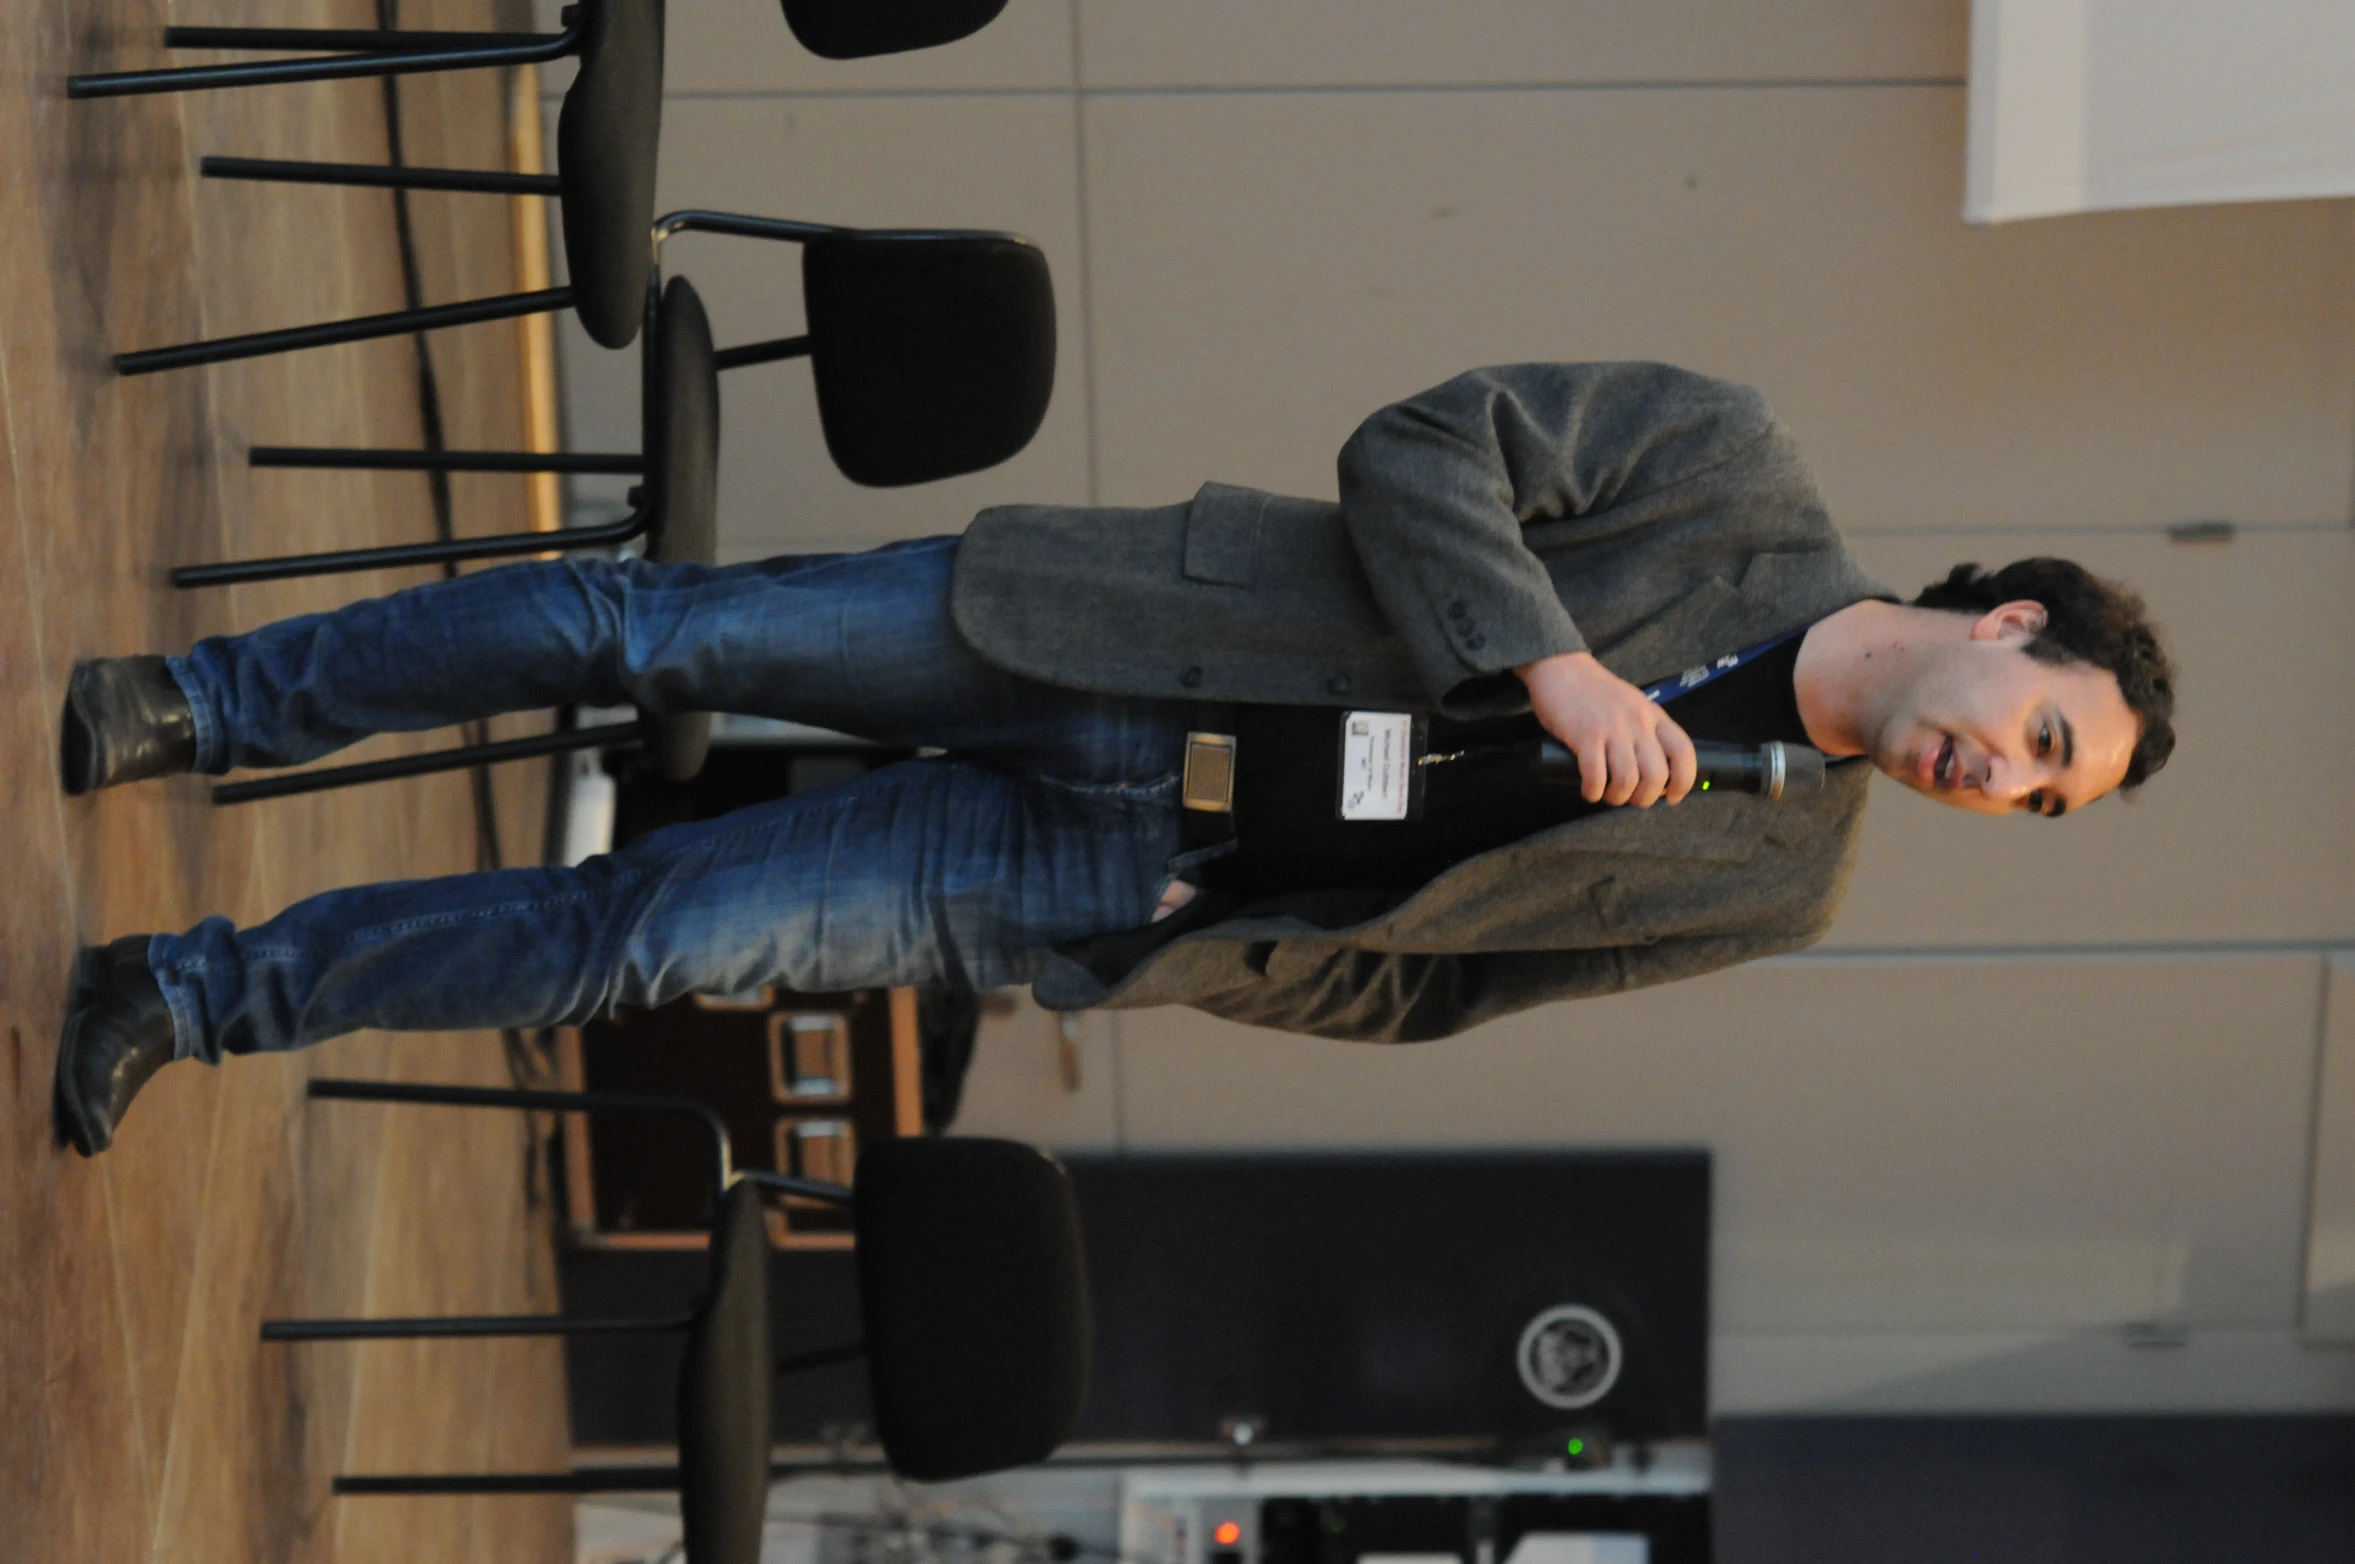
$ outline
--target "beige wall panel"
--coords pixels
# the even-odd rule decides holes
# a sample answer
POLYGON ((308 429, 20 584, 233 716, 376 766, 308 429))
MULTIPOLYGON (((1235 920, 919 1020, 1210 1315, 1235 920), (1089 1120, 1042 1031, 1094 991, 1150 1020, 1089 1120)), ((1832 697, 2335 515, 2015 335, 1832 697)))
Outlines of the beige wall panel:
POLYGON ((1967 62, 1968 6, 1960 0, 1680 0, 1632 5, 1610 0, 1186 0, 1078 0, 1082 82, 1091 88, 1134 87, 1351 85, 1962 77, 1967 62))
MULTIPOLYGON (((1086 492, 1086 415, 1072 109, 1066 98, 1016 97, 684 100, 670 103, 659 209, 699 206, 862 226, 1007 228, 1040 243, 1055 277, 1059 326, 1057 385, 1045 424, 1029 446, 1006 464, 977 475, 904 489, 861 489, 839 476, 824 451, 808 363, 793 360, 724 374, 720 525, 723 558, 867 546, 893 538, 960 530, 983 505, 1019 500, 1081 500, 1086 492)), ((720 346, 794 333, 801 329, 799 251, 791 245, 687 234, 666 246, 665 267, 692 278, 707 304, 720 346)), ((567 318, 563 341, 569 443, 576 449, 634 449, 638 438, 637 357, 596 350, 567 318)), ((622 485, 582 482, 575 495, 616 497, 622 485)))
POLYGON ((1711 1343, 1711 1406, 1715 1415, 1833 1414, 2067 1414, 2310 1413, 2355 1410, 2355 1354, 2304 1347, 2292 1332, 2222 1330, 2159 1335, 2110 1331, 1888 1335, 1854 1332, 1718 1335, 1711 1343))
POLYGON ((2181 672, 2177 757, 2133 800, 2107 800, 2062 822, 1981 819, 1929 802, 1887 781, 1875 781, 1856 881, 1827 943, 1834 946, 2031 946, 2154 941, 2355 940, 2355 795, 2324 780, 2355 773, 2355 706, 2345 698, 2346 670, 2355 664, 2355 530, 2247 534, 2227 544, 2178 545, 2154 534, 1870 537, 1857 544, 1867 568, 1906 594, 1965 558, 1993 566, 2032 552, 2065 553, 2141 589, 2171 641, 2181 672))
MULTIPOLYGON (((806 92, 1067 89, 1073 80, 1071 0, 1011 0, 995 22, 968 38, 938 48, 853 61, 824 60, 809 53, 792 36, 776 0, 693 0, 668 7, 664 87, 669 94, 806 92)), ((544 77, 543 91, 559 94, 572 78, 570 62, 561 62, 544 77)), ((541 27, 553 28, 563 0, 534 0, 541 27)))
POLYGON ((1085 102, 1102 486, 1108 502, 1151 503, 1190 493, 1204 476, 1329 496, 1335 448, 1372 408, 1475 364, 1522 359, 1660 358, 1763 385, 1806 444, 1836 515, 1849 525, 1922 528, 2150 525, 2198 515, 2281 522, 2346 517, 2355 458, 2349 212, 2341 203, 2284 204, 2117 214, 1971 231, 1957 221, 1964 121, 1960 89, 1849 89, 1103 96, 1085 102))
POLYGON ((1010 1138, 1066 1151, 1115 1149, 1119 1143, 1116 1017, 1105 1011, 1060 1014, 1044 1011, 1019 990, 992 997, 1012 1000, 1010 1014, 984 1015, 954 1127, 957 1133, 1010 1138))
POLYGON ((2140 1320, 2288 1329, 2298 1296, 2319 959, 2206 959, 2187 961, 1878 962, 1754 967, 1644 993, 1544 1008, 1445 1042, 1390 1048, 1324 1042, 1229 1025, 1178 1008, 1120 1014, 1122 1112, 1131 1148, 1705 1145, 1717 1155, 1715 1324, 1722 1331, 1972 1331, 2100 1327, 2140 1320))

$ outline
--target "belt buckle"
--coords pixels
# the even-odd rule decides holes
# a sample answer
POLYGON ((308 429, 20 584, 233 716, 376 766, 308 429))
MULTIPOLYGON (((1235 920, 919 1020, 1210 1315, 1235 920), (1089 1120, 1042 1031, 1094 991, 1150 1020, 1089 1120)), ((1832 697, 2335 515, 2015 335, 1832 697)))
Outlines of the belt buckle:
POLYGON ((1181 804, 1185 809, 1224 814, 1233 812, 1236 740, 1232 735, 1190 730, 1187 734, 1181 787, 1181 804))

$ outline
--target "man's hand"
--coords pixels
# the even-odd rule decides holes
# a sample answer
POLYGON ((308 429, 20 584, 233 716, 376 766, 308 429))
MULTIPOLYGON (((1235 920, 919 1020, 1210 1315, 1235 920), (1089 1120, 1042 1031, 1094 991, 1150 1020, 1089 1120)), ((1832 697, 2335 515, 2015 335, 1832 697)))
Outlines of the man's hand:
POLYGON ((1646 807, 1663 798, 1672 804, 1682 801, 1696 781, 1696 756, 1691 740, 1660 706, 1599 663, 1591 654, 1582 651, 1550 656, 1515 670, 1528 688, 1532 710, 1542 726, 1571 750, 1578 762, 1581 792, 1587 801, 1646 807))

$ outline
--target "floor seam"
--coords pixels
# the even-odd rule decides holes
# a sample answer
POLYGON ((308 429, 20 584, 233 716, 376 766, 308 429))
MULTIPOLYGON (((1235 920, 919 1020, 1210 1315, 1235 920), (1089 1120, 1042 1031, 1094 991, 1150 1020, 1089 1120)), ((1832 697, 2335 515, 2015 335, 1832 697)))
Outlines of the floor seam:
POLYGON ((201 1343, 194 1340, 200 1292, 195 1282, 203 1275, 206 1254, 214 1233, 212 1188, 218 1163, 224 1095, 217 1089, 210 1094, 211 1112, 205 1160, 203 1197, 199 1203, 198 1229, 190 1258, 190 1286, 182 1321, 180 1349, 177 1357, 161 1471, 157 1475, 156 1495, 148 1548, 149 1560, 157 1559, 163 1551, 166 1508, 178 1441, 180 1390, 201 1343))

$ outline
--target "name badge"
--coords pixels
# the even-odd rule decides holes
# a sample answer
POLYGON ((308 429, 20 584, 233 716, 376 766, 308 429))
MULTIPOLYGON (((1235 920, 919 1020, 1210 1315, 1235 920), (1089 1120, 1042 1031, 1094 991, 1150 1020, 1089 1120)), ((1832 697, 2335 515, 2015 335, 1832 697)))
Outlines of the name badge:
POLYGON ((1410 713, 1347 710, 1342 715, 1338 814, 1343 821, 1403 821, 1419 816, 1422 790, 1415 760, 1420 722, 1410 713))

